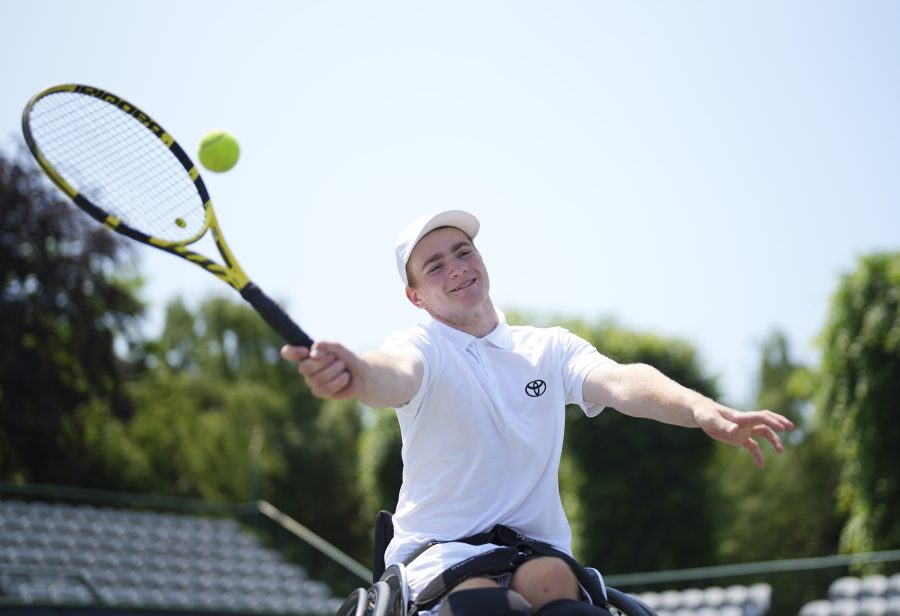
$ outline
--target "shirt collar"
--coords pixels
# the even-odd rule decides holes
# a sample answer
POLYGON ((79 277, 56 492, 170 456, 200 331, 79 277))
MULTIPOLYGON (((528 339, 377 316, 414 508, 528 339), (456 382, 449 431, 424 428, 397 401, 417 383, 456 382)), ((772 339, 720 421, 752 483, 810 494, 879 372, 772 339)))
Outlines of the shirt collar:
POLYGON ((488 342, 501 349, 508 350, 513 349, 513 342, 511 332, 506 320, 505 314, 498 309, 495 309, 498 317, 498 324, 495 329, 484 338, 488 342))
MULTIPOLYGON (((498 325, 488 334, 481 339, 501 349, 510 350, 513 346, 512 335, 506 320, 505 314, 500 310, 495 308, 498 319, 498 325)), ((433 319, 432 326, 443 334, 453 345, 461 350, 468 348, 477 338, 472 335, 441 322, 433 319)))

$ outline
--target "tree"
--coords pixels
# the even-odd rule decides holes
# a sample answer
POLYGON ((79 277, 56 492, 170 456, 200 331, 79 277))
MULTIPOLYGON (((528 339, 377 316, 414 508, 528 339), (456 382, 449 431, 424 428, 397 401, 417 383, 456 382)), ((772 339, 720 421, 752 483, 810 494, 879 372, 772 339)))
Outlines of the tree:
POLYGON ((816 401, 817 420, 840 437, 835 439, 837 451, 843 462, 839 491, 839 507, 850 517, 841 536, 842 550, 852 552, 897 548, 900 543, 900 459, 897 446, 900 441, 900 424, 897 420, 897 406, 900 399, 900 253, 883 253, 866 256, 860 260, 855 271, 843 277, 831 303, 829 317, 821 338, 823 350, 820 385, 816 401))
MULTIPOLYGON (((358 464, 358 442, 362 429, 359 409, 351 402, 325 403, 312 397, 293 365, 281 360, 277 351, 283 343, 255 311, 241 301, 223 297, 209 297, 194 312, 178 299, 167 305, 165 326, 159 339, 146 344, 142 360, 151 389, 168 398, 184 399, 185 414, 204 413, 206 425, 214 421, 224 424, 220 431, 240 439, 239 444, 226 448, 226 442, 200 449, 210 458, 241 469, 248 468, 246 452, 253 435, 262 440, 260 475, 241 477, 231 490, 255 484, 258 488, 242 497, 261 496, 349 553, 361 557, 371 552, 368 536, 370 521, 363 519, 356 479, 358 464), (185 391, 184 378, 195 384, 185 391), (222 455, 230 450, 227 460, 222 455)), ((191 445, 191 440, 145 443, 139 448, 148 452, 160 449, 167 451, 166 460, 196 458, 196 452, 182 451, 191 445)), ((162 426, 175 419, 149 397, 141 399, 138 412, 152 425, 162 426)), ((194 486, 200 498, 219 481, 215 467, 196 465, 203 474, 194 486)))
POLYGON ((83 473, 90 454, 78 434, 63 429, 66 419, 78 406, 96 400, 104 402, 117 417, 127 417, 131 410, 119 379, 125 367, 114 351, 116 341, 129 337, 143 308, 136 295, 139 284, 134 262, 124 243, 63 200, 34 166, 0 157, 0 323, 0 476, 7 480, 68 484, 95 485, 105 478, 83 473))
MULTIPOLYGON (((566 442, 563 469, 571 469, 572 476, 564 478, 565 497, 576 534, 574 547, 579 558, 608 572, 627 572, 688 567, 707 564, 714 552, 713 520, 710 513, 711 492, 705 476, 716 444, 701 432, 628 417, 608 409, 595 418, 588 419, 580 409, 570 408, 567 413, 566 442)), ((642 362, 652 365, 682 384, 712 397, 716 395, 715 382, 702 375, 694 349, 685 342, 632 332, 608 322, 593 326, 580 322, 568 323, 569 329, 592 343, 602 352, 620 363, 642 362)))
POLYGON ((718 527, 718 557, 721 562, 742 562, 829 555, 836 552, 843 519, 835 514, 837 479, 840 468, 830 433, 811 421, 809 410, 815 386, 815 377, 811 370, 792 359, 788 340, 782 332, 774 331, 762 344, 756 408, 773 410, 791 418, 795 424, 794 432, 781 436, 787 443, 784 453, 779 456, 769 455, 762 471, 747 463, 746 454, 740 449, 722 448, 717 451, 712 479, 720 496, 716 504, 718 527))
POLYGON ((91 450, 92 470, 109 479, 107 487, 126 491, 194 498, 222 502, 243 502, 251 499, 257 474, 265 484, 261 491, 269 492, 270 477, 286 473, 284 459, 270 448, 253 444, 286 415, 284 397, 263 385, 244 380, 228 381, 209 375, 155 371, 128 383, 126 389, 134 405, 135 413, 126 420, 115 417, 108 407, 96 401, 80 406, 67 423, 72 432, 81 433, 91 450))
POLYGON ((390 410, 375 410, 371 423, 364 432, 360 441, 360 462, 358 479, 362 493, 366 517, 374 531, 374 523, 377 512, 384 509, 393 511, 396 505, 402 481, 402 458, 401 453, 402 445, 400 429, 395 413, 390 410))

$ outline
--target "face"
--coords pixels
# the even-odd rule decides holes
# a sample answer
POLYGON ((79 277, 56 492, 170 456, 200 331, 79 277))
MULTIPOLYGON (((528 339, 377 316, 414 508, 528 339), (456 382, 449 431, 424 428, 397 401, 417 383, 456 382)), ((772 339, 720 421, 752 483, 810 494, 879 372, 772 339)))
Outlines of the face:
POLYGON ((409 282, 406 295, 413 304, 428 311, 436 319, 458 326, 481 316, 482 312, 489 309, 490 315, 494 314, 489 297, 489 278, 481 256, 467 236, 460 230, 453 227, 442 227, 431 232, 421 239, 410 254, 407 267, 409 282))

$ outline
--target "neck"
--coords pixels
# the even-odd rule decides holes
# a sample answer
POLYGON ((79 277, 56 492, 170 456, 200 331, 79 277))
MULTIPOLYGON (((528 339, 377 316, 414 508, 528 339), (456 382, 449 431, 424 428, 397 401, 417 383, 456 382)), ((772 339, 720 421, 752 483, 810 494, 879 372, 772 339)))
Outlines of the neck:
POLYGON ((458 330, 462 331, 478 338, 481 338, 488 335, 496 328, 499 323, 499 319, 491 301, 488 299, 480 309, 464 315, 439 315, 429 311, 431 315, 434 319, 458 330))

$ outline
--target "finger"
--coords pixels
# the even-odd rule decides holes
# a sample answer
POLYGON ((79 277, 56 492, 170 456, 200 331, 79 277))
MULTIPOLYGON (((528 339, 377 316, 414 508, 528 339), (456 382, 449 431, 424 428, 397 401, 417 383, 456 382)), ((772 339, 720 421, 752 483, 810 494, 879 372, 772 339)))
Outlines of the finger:
POLYGON ((298 367, 298 371, 307 378, 312 378, 322 371, 326 369, 339 359, 332 354, 327 354, 320 352, 316 353, 312 352, 309 357, 300 361, 298 367))
POLYGON ((780 415, 771 411, 759 411, 757 419, 771 428, 780 432, 793 429, 795 423, 783 415, 780 415))
POLYGON ((309 349, 305 347, 290 345, 285 345, 280 349, 280 354, 282 358, 288 361, 300 361, 309 355, 309 349))
POLYGON ((334 359, 331 361, 316 372, 312 377, 316 382, 324 384, 329 383, 344 372, 346 371, 346 366, 343 361, 333 356, 329 356, 334 359))
POLYGON ((339 399, 349 397, 353 394, 349 389, 352 382, 352 377, 349 371, 344 370, 336 377, 332 381, 330 385, 330 392, 329 396, 335 399, 339 399))
POLYGON ((358 361, 356 354, 340 344, 324 342, 320 343, 316 342, 311 351, 311 357, 318 357, 324 354, 331 355, 341 360, 346 364, 347 368, 352 373, 358 361))
POLYGON ((311 392, 318 397, 331 398, 339 398, 341 393, 347 388, 351 381, 350 373, 344 367, 343 362, 338 361, 331 364, 326 368, 321 371, 308 381, 310 385, 311 392))
POLYGON ((328 343, 324 343, 320 346, 314 346, 312 354, 325 353, 329 353, 344 363, 346 370, 350 373, 351 377, 355 374, 360 367, 360 359, 354 352, 339 344, 328 343))
POLYGON ((784 416, 773 413, 774 419, 780 428, 779 432, 780 431, 792 430, 794 428, 794 424, 791 420, 784 416))
POLYGON ((794 425, 792 421, 781 415, 768 410, 755 412, 745 413, 733 419, 745 423, 763 423, 773 429, 780 432, 793 429, 794 425))
POLYGON ((752 433, 756 436, 762 437, 770 442, 778 453, 783 453, 784 448, 779 436, 768 426, 764 425, 759 425, 754 427, 752 433))
POLYGON ((755 464, 758 468, 764 468, 764 461, 762 453, 758 443, 753 439, 748 437, 741 445, 750 452, 754 460, 755 464))

